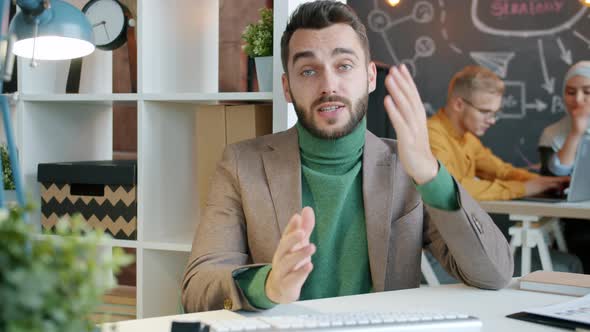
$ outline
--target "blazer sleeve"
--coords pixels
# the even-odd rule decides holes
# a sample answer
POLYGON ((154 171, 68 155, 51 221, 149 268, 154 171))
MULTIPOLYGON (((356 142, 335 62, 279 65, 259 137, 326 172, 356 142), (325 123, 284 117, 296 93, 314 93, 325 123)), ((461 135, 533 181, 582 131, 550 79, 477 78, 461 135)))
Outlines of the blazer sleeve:
POLYGON ((460 207, 457 211, 448 211, 425 205, 424 224, 424 232, 425 246, 449 273, 459 280, 468 285, 485 289, 499 289, 507 286, 513 276, 514 264, 509 245, 504 237, 491 218, 465 190, 456 182, 458 199, 460 207))
POLYGON ((217 166, 204 212, 201 216, 193 242, 191 254, 183 276, 182 285, 182 303, 187 312, 203 311, 221 309, 244 310, 257 310, 248 301, 234 279, 234 275, 249 267, 262 265, 250 265, 251 261, 248 254, 245 218, 243 212, 238 180, 236 155, 231 146, 227 146, 223 153, 222 159, 217 166))

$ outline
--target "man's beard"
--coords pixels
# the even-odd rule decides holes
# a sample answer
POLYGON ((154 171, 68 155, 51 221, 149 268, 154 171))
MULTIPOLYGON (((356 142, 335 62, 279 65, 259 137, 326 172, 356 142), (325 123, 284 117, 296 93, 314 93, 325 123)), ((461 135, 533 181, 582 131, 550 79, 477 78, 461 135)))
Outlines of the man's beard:
MULTIPOLYGON (((351 133, 361 121, 366 114, 368 106, 368 93, 359 98, 353 109, 351 102, 346 98, 338 96, 324 96, 315 101, 310 107, 309 112, 306 113, 297 103, 292 94, 291 97, 296 114, 301 125, 314 136, 323 139, 337 139, 345 136, 351 133), (350 113, 350 119, 341 129, 328 131, 318 128, 313 121, 313 109, 318 105, 327 102, 338 102, 343 103, 350 113)), ((330 125, 334 123, 329 121, 330 125)))

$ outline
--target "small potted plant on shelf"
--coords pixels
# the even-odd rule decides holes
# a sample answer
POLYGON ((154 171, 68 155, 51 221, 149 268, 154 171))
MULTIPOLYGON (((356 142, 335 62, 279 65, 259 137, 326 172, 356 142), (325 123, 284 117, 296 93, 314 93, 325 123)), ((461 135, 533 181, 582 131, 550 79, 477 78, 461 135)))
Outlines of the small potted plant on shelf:
POLYGON ((91 314, 101 302, 103 293, 111 287, 110 271, 116 272, 122 266, 128 264, 131 260, 130 256, 124 254, 120 248, 114 248, 112 255, 101 256, 101 243, 107 235, 93 230, 79 218, 74 217, 67 221, 63 219, 57 222, 55 236, 42 236, 29 224, 25 223, 25 214, 33 209, 29 206, 25 208, 17 206, 10 209, 0 208, 0 296, 2 303, 0 307, 0 331, 13 332, 45 332, 52 331, 69 332, 92 331, 95 327, 91 320, 91 314))
POLYGON ((2 165, 2 169, 4 188, 6 196, 8 202, 16 201, 16 197, 14 179, 12 173, 12 169, 6 145, 2 144, 0 147, 0 153, 2 165))
POLYGON ((2 164, 3 176, 4 190, 15 190, 15 186, 12 171, 11 165, 8 152, 6 145, 2 144, 0 147, 0 152, 2 164))
POLYGON ((260 13, 261 17, 258 22, 247 26, 242 35, 242 39, 247 43, 244 46, 244 50, 247 55, 255 59, 256 72, 260 91, 272 91, 272 71, 273 31, 273 13, 271 8, 261 8, 260 13))

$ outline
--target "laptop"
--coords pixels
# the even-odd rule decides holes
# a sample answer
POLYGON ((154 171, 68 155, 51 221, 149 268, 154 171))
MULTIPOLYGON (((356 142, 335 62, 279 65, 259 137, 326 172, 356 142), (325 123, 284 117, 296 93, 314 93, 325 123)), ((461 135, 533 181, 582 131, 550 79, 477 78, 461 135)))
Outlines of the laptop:
POLYGON ((578 147, 577 154, 575 160, 575 166, 572 174, 569 188, 562 191, 547 192, 540 195, 519 198, 521 199, 518 200, 544 202, 576 202, 590 200, 590 135, 584 135, 578 147))

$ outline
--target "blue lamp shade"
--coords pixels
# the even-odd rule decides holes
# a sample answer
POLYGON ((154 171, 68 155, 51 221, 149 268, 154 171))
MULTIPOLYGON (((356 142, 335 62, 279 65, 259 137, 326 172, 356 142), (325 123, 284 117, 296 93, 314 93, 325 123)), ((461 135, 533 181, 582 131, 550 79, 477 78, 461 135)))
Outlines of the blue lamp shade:
POLYGON ((40 15, 32 17, 23 10, 15 15, 10 25, 10 33, 16 35, 16 41, 13 47, 14 54, 21 57, 32 58, 34 49, 34 58, 40 60, 58 60, 71 59, 86 56, 94 51, 93 36, 92 28, 86 16, 77 8, 61 0, 51 0, 51 8, 45 9, 40 15), (35 21, 39 21, 37 36, 35 39, 35 21))

